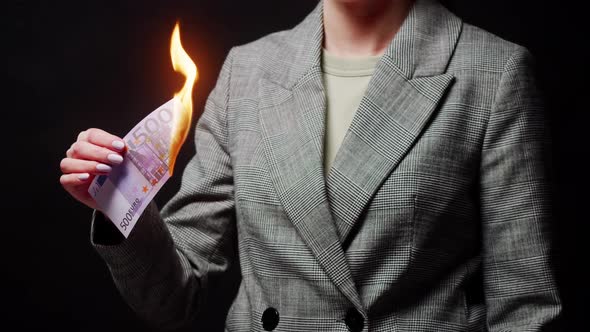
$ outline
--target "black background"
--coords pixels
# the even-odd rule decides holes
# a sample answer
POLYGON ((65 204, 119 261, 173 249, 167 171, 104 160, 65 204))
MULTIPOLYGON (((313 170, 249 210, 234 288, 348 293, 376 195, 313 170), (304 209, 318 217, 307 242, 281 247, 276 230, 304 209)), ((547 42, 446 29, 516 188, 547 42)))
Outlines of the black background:
MULTIPOLYGON (((183 78, 172 71, 169 56, 169 38, 175 21, 180 20, 183 44, 198 66, 200 74, 193 96, 196 117, 200 112, 229 48, 261 37, 268 33, 294 26, 316 5, 314 0, 284 1, 259 0, 249 1, 210 0, 174 1, 5 1, 0 4, 0 23, 2 78, 2 184, 3 209, 1 250, 3 290, 0 299, 2 310, 0 329, 10 331, 38 330, 81 331, 146 330, 122 300, 111 281, 107 269, 89 243, 90 210, 69 197, 59 184, 59 162, 79 132, 91 127, 98 127, 122 136, 149 112, 170 98, 182 86, 183 78)), ((586 203, 587 166, 583 160, 589 151, 585 137, 588 117, 581 103, 587 94, 583 77, 587 77, 585 37, 581 30, 585 23, 581 7, 536 1, 457 1, 443 2, 467 22, 480 26, 504 38, 528 47, 537 58, 539 83, 545 93, 552 126, 555 191, 555 233, 560 255, 558 274, 567 320, 572 331, 582 326, 588 293, 584 238, 587 219, 582 213, 586 203)), ((155 199, 161 207, 179 187, 179 176, 169 181, 155 199)), ((191 132, 177 163, 177 175, 194 151, 191 132)))

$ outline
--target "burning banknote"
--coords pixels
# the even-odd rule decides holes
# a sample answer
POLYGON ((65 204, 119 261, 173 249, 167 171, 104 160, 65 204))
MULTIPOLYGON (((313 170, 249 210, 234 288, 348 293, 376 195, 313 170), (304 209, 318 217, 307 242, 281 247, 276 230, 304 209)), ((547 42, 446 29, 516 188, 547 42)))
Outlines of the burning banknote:
POLYGON ((172 174, 176 158, 182 145, 186 138, 190 128, 192 113, 192 90, 198 74, 196 66, 182 47, 180 42, 179 27, 177 23, 172 35, 170 49, 172 62, 174 70, 183 74, 186 78, 184 86, 173 98, 152 112, 134 127, 124 138, 127 148, 124 160, 121 164, 114 166, 108 175, 97 176, 90 185, 89 190, 90 195, 94 198, 101 211, 106 214, 124 236, 128 236, 142 212, 172 174))

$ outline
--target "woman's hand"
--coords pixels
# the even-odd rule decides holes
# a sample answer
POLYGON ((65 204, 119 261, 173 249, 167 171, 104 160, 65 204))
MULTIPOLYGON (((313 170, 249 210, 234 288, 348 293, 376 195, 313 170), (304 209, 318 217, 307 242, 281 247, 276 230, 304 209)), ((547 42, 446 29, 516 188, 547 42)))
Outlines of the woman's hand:
POLYGON ((119 164, 123 161, 123 155, 125 148, 124 141, 118 137, 96 128, 92 128, 82 132, 78 135, 77 139, 66 152, 66 158, 62 159, 60 166, 63 174, 60 178, 60 182, 66 191, 79 201, 91 208, 97 209, 96 203, 87 191, 95 175, 108 174, 111 170, 111 166, 119 164))

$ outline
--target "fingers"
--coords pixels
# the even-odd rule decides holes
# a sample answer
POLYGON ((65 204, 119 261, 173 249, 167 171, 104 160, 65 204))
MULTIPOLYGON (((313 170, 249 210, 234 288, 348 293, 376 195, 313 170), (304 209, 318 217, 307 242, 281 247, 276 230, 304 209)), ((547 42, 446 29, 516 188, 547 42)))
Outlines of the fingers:
POLYGON ((96 175, 105 174, 111 171, 113 169, 110 165, 102 163, 96 161, 76 159, 72 158, 63 158, 60 164, 61 170, 64 174, 72 173, 83 174, 92 174, 96 175))
POLYGON ((124 160, 121 154, 107 148, 90 143, 86 141, 76 141, 65 154, 70 159, 80 159, 88 161, 93 161, 101 164, 110 165, 115 165, 119 164, 124 160))
POLYGON ((113 151, 122 152, 125 147, 124 141, 120 138, 105 131, 100 129, 95 128, 91 128, 87 130, 82 132, 78 136, 78 142, 82 141, 90 143, 113 151))
POLYGON ((73 173, 69 174, 63 174, 60 178, 60 182, 65 190, 76 199, 91 208, 96 209, 98 208, 97 204, 88 192, 88 187, 94 176, 87 173, 80 173, 78 174, 73 173))
POLYGON ((63 173, 60 178, 60 182, 66 191, 70 193, 77 200, 92 208, 97 208, 96 203, 88 192, 89 185, 96 175, 106 174, 112 170, 112 165, 120 164, 123 160, 123 155, 125 148, 124 141, 118 137, 96 128, 92 128, 82 132, 78 135, 77 139, 66 152, 66 157, 61 161, 60 166, 63 173))
POLYGON ((82 173, 74 174, 76 173, 71 173, 69 174, 65 174, 61 175, 60 179, 60 183, 65 187, 74 187, 82 185, 86 185, 92 177, 90 174, 86 173, 82 173))

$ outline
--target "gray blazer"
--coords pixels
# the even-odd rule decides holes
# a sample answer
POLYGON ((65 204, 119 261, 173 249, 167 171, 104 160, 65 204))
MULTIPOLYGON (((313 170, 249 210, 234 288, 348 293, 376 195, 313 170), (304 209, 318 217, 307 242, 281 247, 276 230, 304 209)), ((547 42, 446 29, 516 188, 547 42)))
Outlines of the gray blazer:
POLYGON ((129 238, 120 245, 106 246, 93 235, 92 241, 110 269, 114 280, 130 307, 156 325, 173 328, 187 322, 216 295, 207 291, 210 279, 227 271, 231 264, 239 264, 241 282, 225 321, 226 331, 546 331, 560 315, 561 306, 550 261, 550 189, 545 167, 548 149, 542 104, 532 75, 530 54, 526 49, 465 23, 434 0, 418 0, 382 57, 329 172, 323 170, 325 98, 320 61, 323 35, 321 3, 304 21, 291 30, 276 33, 231 50, 196 128, 196 154, 185 168, 179 193, 159 212, 153 202, 144 213, 129 238))

